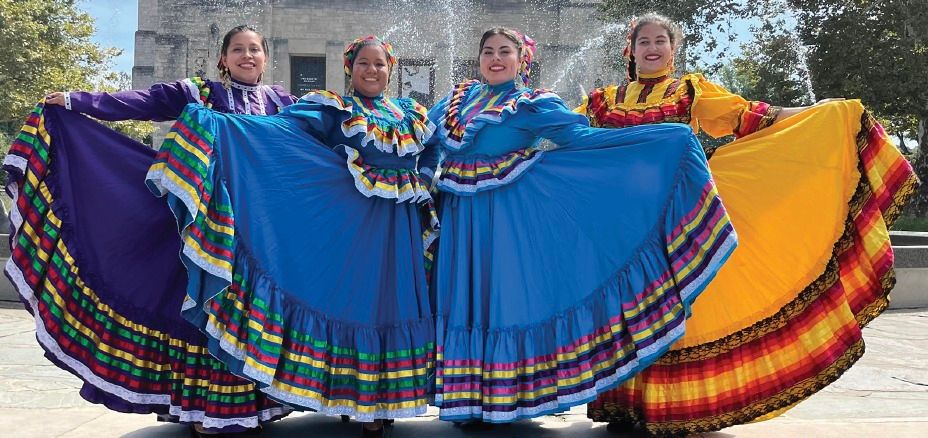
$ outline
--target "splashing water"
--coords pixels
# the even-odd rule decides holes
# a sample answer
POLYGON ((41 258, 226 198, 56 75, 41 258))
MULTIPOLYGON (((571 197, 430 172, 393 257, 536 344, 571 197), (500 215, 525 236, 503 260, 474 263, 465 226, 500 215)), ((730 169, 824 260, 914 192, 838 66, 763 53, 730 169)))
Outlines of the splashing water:
POLYGON ((810 71, 808 63, 809 48, 805 46, 799 38, 799 20, 800 18, 799 11, 786 3, 785 5, 789 19, 793 27, 792 31, 788 33, 790 40, 790 47, 795 53, 798 61, 797 68, 797 74, 805 89, 807 99, 809 100, 808 104, 814 104, 817 100, 814 90, 810 71))
MULTIPOLYGON (((595 54, 594 51, 600 51, 604 52, 604 45, 610 37, 614 37, 617 32, 624 31, 625 26, 618 23, 608 23, 592 34, 599 36, 588 38, 579 49, 568 57, 561 68, 559 73, 553 81, 550 81, 549 87, 556 90, 562 81, 573 74, 580 63, 589 64, 591 56, 595 54)), ((606 58, 603 56, 593 57, 603 62, 606 58)))
MULTIPOLYGON (((344 36, 346 41, 363 34, 374 34, 393 44, 401 61, 410 67, 407 73, 416 71, 418 76, 397 73, 394 79, 413 80, 411 89, 431 88, 436 99, 448 91, 457 81, 475 77, 477 56, 476 44, 483 30, 495 25, 503 24, 528 33, 540 42, 536 72, 541 81, 531 85, 539 87, 572 89, 573 96, 581 83, 592 87, 594 79, 603 79, 608 64, 606 46, 622 27, 616 23, 603 25, 592 15, 586 24, 588 31, 582 36, 561 40, 561 34, 571 35, 572 30, 552 22, 560 12, 556 3, 549 0, 526 0, 514 9, 520 11, 522 17, 511 20, 507 13, 496 14, 497 6, 470 0, 436 0, 430 3, 419 0, 384 0, 377 9, 377 20, 365 26, 359 24, 356 35, 344 36)), ((207 74, 215 74, 211 67, 223 34, 234 25, 249 24, 267 33, 269 38, 276 38, 275 29, 267 28, 273 17, 276 2, 268 0, 198 0, 197 7, 205 17, 211 17, 205 35, 208 42, 197 55, 207 74)), ((278 71, 284 63, 272 58, 270 67, 278 81, 289 73, 278 71)), ((397 87, 404 87, 396 80, 397 87)))

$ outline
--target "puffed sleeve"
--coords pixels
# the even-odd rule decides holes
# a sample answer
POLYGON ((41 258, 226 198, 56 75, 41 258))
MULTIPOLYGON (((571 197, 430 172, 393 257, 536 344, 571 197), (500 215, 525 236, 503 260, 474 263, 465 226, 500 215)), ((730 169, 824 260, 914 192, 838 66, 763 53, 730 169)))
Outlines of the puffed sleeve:
POLYGON ((781 108, 759 101, 749 101, 717 84, 701 79, 692 82, 692 86, 696 87, 696 98, 692 110, 693 121, 705 132, 715 138, 731 135, 738 137, 743 137, 771 125, 775 119, 781 108))

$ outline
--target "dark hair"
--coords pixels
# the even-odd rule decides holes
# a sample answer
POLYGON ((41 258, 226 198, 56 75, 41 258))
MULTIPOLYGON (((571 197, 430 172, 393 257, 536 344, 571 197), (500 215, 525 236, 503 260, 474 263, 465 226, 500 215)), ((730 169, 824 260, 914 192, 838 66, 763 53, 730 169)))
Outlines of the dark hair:
POLYGON ((496 35, 502 35, 514 43, 519 51, 520 57, 524 55, 524 43, 522 39, 516 31, 506 28, 500 27, 496 27, 485 31, 479 43, 478 54, 482 51, 484 45, 489 38, 496 35))
MULTIPOLYGON (((224 35, 220 51, 220 58, 217 62, 217 70, 218 68, 221 74, 223 70, 222 58, 228 50, 232 39, 235 35, 246 32, 252 32, 260 36, 262 49, 267 57, 269 54, 269 46, 266 37, 260 32, 253 27, 248 25, 240 25, 230 30, 224 35)), ((257 80, 261 81, 261 75, 257 80)))
POLYGON ((629 37, 629 47, 628 78, 632 81, 637 80, 637 65, 634 56, 635 41, 640 31, 645 25, 654 24, 661 26, 666 30, 670 40, 672 51, 675 51, 678 46, 683 40, 683 35, 681 27, 668 17, 652 12, 643 15, 637 18, 633 22, 633 26, 630 30, 629 37))

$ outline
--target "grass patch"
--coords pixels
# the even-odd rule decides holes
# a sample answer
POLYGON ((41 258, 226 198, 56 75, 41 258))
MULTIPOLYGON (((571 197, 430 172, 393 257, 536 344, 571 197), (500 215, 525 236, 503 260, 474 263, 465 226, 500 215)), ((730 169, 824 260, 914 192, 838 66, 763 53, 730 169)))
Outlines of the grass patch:
POLYGON ((928 218, 911 216, 900 216, 894 224, 891 230, 900 231, 917 231, 928 232, 928 218))

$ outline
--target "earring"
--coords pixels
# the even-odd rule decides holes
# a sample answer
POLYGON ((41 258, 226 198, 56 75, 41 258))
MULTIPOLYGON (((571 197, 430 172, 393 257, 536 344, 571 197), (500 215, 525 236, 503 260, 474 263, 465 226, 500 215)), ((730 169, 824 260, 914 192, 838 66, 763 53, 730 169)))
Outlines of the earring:
POLYGON ((229 70, 227 66, 223 65, 220 69, 219 73, 220 79, 225 89, 231 87, 231 75, 229 70))

